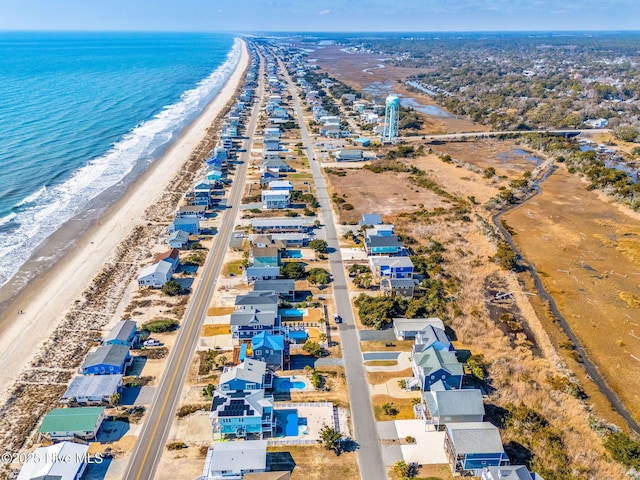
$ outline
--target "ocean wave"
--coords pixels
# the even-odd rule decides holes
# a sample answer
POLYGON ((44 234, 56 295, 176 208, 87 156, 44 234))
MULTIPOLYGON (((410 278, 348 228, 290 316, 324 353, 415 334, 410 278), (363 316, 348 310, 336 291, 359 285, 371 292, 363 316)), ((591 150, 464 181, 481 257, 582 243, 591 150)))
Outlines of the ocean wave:
POLYGON ((15 226, 12 233, 0 236, 0 287, 12 278, 40 244, 64 223, 82 211, 93 198, 121 181, 140 162, 150 163, 160 155, 168 145, 204 108, 218 93, 235 68, 241 56, 241 44, 237 38, 225 61, 208 76, 199 82, 196 87, 183 93, 178 102, 166 106, 153 118, 138 125, 120 139, 102 156, 88 161, 61 184, 42 188, 26 197, 15 206, 10 214, 0 219, 0 226, 11 224, 15 226))

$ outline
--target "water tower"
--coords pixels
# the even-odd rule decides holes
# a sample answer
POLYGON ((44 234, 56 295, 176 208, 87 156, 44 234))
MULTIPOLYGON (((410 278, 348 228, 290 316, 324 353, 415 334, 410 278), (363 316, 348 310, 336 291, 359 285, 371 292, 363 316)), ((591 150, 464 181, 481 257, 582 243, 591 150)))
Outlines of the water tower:
POLYGON ((400 98, 395 95, 390 95, 386 98, 385 107, 385 117, 382 138, 382 144, 394 143, 398 134, 399 124, 400 98))

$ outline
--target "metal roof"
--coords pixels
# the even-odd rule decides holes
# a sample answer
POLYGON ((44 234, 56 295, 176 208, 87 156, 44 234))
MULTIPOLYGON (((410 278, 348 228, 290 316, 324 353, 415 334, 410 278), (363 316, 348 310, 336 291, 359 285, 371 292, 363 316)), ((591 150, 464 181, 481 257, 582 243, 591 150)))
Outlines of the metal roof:
POLYGON ((75 480, 78 473, 82 468, 89 446, 64 441, 47 447, 39 447, 32 453, 26 456, 26 461, 22 467, 16 480, 29 480, 41 478, 47 479, 70 480, 75 480))
POLYGON ((267 445, 267 440, 250 440, 239 442, 219 442, 214 445, 211 457, 211 464, 210 471, 224 471, 237 472, 251 470, 262 470, 266 469, 267 463, 266 453, 267 445))
POLYGON ((360 225, 376 225, 381 224, 383 223, 381 215, 377 213, 372 213, 370 214, 363 214, 362 216, 362 220, 360 221, 360 225))
POLYGON ((105 342, 108 342, 116 340, 127 342, 131 339, 137 328, 136 322, 132 320, 122 320, 115 325, 106 337, 105 342))
POLYGON ((260 334, 256 335, 252 338, 252 349, 254 350, 258 348, 266 347, 278 351, 284 351, 284 337, 281 335, 273 335, 266 332, 261 332, 260 334))
POLYGON ((414 265, 409 256, 404 256, 395 257, 383 256, 378 256, 376 257, 370 257, 370 262, 377 267, 384 266, 400 268, 401 267, 413 267, 414 265))
POLYGON ((257 280, 254 284, 254 291, 266 291, 278 293, 289 293, 295 291, 295 279, 276 279, 274 280, 257 280))
POLYGON ((124 345, 112 344, 99 347, 96 351, 88 353, 82 367, 82 369, 101 364, 112 365, 120 367, 125 361, 129 354, 129 347, 124 345))
POLYGON ((425 329, 429 326, 432 325, 442 329, 444 329, 444 324, 442 320, 436 317, 430 318, 416 318, 412 319, 402 318, 393 318, 393 325, 395 330, 402 331, 420 331, 425 329))
POLYGON ((398 247, 402 246, 402 243, 396 235, 384 236, 377 235, 374 235, 366 237, 365 242, 368 247, 378 247, 393 246, 398 247))
POLYGON ((93 431, 101 420, 105 411, 105 407, 80 407, 76 408, 58 408, 53 410, 46 414, 39 429, 39 433, 64 432, 80 432, 93 431))
POLYGON ((123 375, 116 374, 114 375, 79 375, 74 378, 62 397, 62 399, 73 399, 79 397, 107 397, 116 392, 122 384, 123 375))
POLYGON ((249 311, 247 312, 239 311, 237 312, 233 312, 230 317, 230 324, 233 326, 250 326, 255 325, 270 326, 274 326, 276 322, 276 312, 261 312, 249 311))
POLYGON ((484 480, 544 480, 538 475, 534 474, 535 477, 530 473, 526 466, 516 465, 510 466, 499 466, 485 467, 482 472, 481 479, 484 480))
POLYGON ((446 425, 447 434, 451 440, 457 454, 494 453, 504 453, 504 449, 502 443, 497 427, 488 422, 470 422, 466 423, 450 423, 446 425))
POLYGON ((266 363, 258 360, 246 359, 243 362, 223 372, 220 377, 220 384, 226 383, 232 380, 237 379, 255 383, 262 384, 264 376, 266 372, 266 363))
POLYGON ((454 352, 450 351, 439 351, 432 347, 431 347, 421 352, 415 353, 413 357, 414 364, 424 369, 425 377, 438 370, 442 369, 448 372, 452 375, 462 376, 464 374, 463 365, 458 360, 454 352))
POLYGON ((274 218, 256 219, 252 219, 252 226, 255 227, 281 226, 285 227, 298 226, 309 226, 313 225, 314 219, 306 218, 272 217, 274 218))

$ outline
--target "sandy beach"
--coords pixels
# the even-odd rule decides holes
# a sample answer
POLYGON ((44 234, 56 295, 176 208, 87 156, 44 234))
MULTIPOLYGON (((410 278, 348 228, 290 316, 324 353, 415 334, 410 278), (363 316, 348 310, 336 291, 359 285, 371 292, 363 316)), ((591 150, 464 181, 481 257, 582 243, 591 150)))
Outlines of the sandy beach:
MULTIPOLYGON (((211 126, 233 96, 241 81, 250 60, 246 45, 242 40, 242 54, 237 66, 227 82, 215 98, 168 149, 162 157, 157 160, 136 180, 128 187, 121 198, 112 205, 83 232, 61 259, 29 283, 5 308, 0 321, 0 357, 3 367, 0 371, 0 388, 3 393, 2 404, 6 401, 5 396, 21 372, 27 367, 34 356, 64 318, 65 314, 104 266, 114 255, 119 244, 138 226, 148 221, 142 219, 145 210, 154 203, 169 186, 169 181, 183 166, 207 133, 207 129, 211 126)), ((72 220, 60 230, 66 228, 73 232, 72 220)))

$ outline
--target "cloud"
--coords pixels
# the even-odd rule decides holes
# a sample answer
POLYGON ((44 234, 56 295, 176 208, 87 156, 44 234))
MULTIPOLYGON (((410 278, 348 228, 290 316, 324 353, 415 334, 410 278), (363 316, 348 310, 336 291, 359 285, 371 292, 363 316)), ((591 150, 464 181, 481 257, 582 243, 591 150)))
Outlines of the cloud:
POLYGON ((318 11, 318 15, 327 15, 331 13, 331 10, 330 9, 326 9, 324 10, 323 10, 319 12, 318 11))

